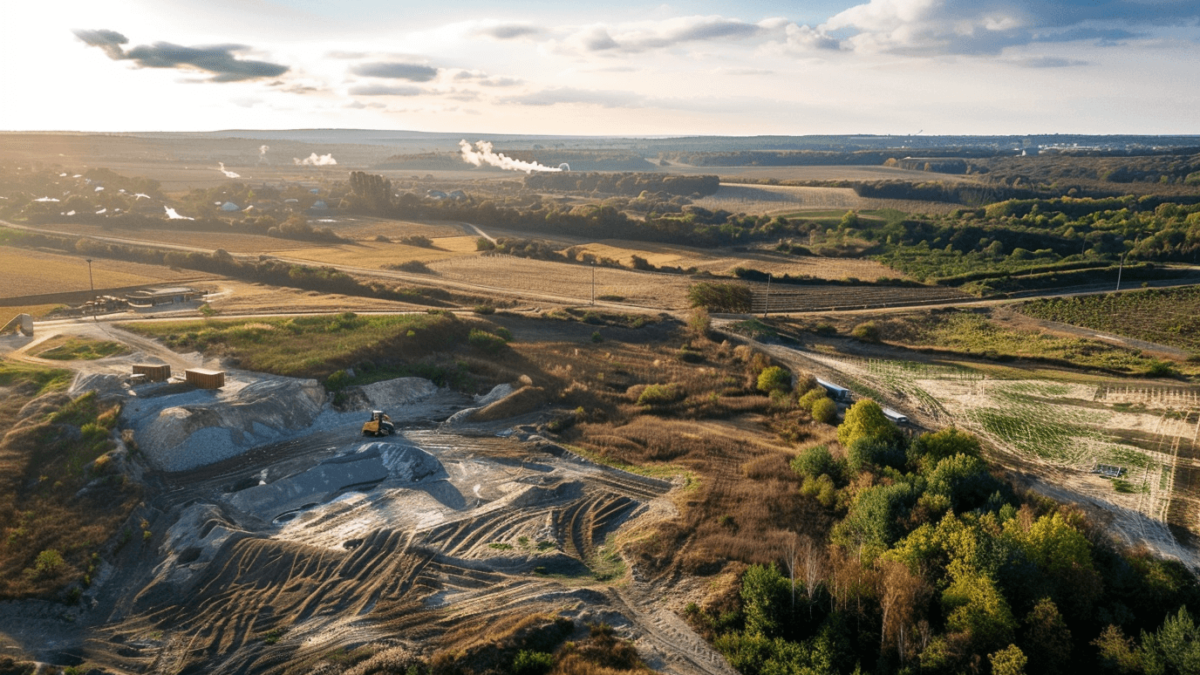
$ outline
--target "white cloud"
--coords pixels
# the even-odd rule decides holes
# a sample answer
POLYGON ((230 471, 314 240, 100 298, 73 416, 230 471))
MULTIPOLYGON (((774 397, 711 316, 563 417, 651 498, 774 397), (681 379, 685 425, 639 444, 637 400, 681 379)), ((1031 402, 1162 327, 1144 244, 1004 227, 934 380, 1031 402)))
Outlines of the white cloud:
POLYGON ((1047 2, 1040 0, 873 0, 848 9, 832 17, 819 29, 823 32, 854 32, 845 42, 857 50, 871 52, 894 52, 924 54, 995 54, 1008 47, 1039 42, 1065 42, 1089 40, 1111 43, 1135 36, 1128 29, 1136 26, 1175 25, 1193 23, 1200 17, 1200 3, 1188 1, 1109 0, 1105 2, 1047 2))

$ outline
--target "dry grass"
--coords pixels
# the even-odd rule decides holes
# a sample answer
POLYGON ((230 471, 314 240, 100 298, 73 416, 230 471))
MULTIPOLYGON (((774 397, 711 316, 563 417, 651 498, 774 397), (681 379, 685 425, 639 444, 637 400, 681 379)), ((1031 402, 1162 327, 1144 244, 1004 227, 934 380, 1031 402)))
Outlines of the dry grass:
POLYGON ((867 200, 860 197, 850 188, 826 188, 722 184, 715 194, 693 201, 696 205, 712 210, 722 209, 734 213, 767 214, 790 212, 799 210, 856 209, 866 208, 867 200))
MULTIPOLYGON (((502 289, 508 289, 577 299, 581 302, 591 301, 593 267, 503 256, 472 256, 439 261, 429 265, 437 274, 448 279, 502 289)), ((684 275, 652 274, 606 268, 595 268, 596 296, 613 295, 624 297, 627 303, 668 308, 682 309, 687 307, 686 292, 692 281, 684 275)))
POLYGON ((352 219, 339 220, 335 223, 324 223, 320 225, 329 227, 342 236, 355 239, 371 239, 379 235, 395 238, 410 236, 425 236, 433 239, 459 236, 463 232, 463 228, 455 224, 432 222, 421 222, 357 217, 352 219))
POLYGON ((45 231, 84 236, 110 237, 149 244, 162 244, 191 247, 206 250, 222 249, 235 254, 248 254, 278 252, 311 246, 311 243, 261 235, 226 232, 200 232, 142 229, 129 230, 121 229, 106 229, 99 226, 68 223, 39 226, 45 231))
POLYGON ((714 574, 729 562, 760 563, 778 559, 790 535, 779 529, 779 522, 805 523, 809 534, 823 534, 828 525, 824 510, 799 492, 800 479, 787 465, 796 450, 773 433, 770 428, 788 420, 806 445, 833 441, 835 427, 812 424, 804 413, 776 409, 769 399, 755 391, 755 375, 769 360, 745 350, 691 338, 692 349, 704 355, 704 362, 690 363, 679 360, 679 346, 690 338, 681 331, 675 338, 656 344, 605 343, 587 349, 568 344, 514 344, 514 350, 523 358, 536 382, 550 380, 563 391, 560 406, 577 409, 578 424, 562 432, 563 441, 600 461, 653 476, 681 476, 686 483, 676 500, 682 514, 629 535, 624 549, 640 570, 655 576, 677 570, 697 574, 714 574), (646 385, 671 383, 683 393, 677 400, 649 406, 635 405, 646 385))
POLYGON ((23 313, 28 314, 35 319, 41 318, 54 309, 63 306, 59 304, 19 305, 4 305, 0 304, 0 326, 6 323, 12 318, 23 313))
MULTIPOLYGON (((84 257, 65 255, 5 246, 0 246, 0 297, 17 297, 68 292, 87 291, 90 287, 88 265, 84 257)), ((176 272, 167 267, 100 259, 95 259, 91 267, 97 293, 110 288, 190 281, 211 276, 191 271, 176 272)))
POLYGON ((381 269, 385 266, 414 261, 429 263, 462 256, 475 256, 475 237, 458 236, 434 239, 434 248, 428 248, 371 241, 362 241, 351 244, 290 250, 283 253, 284 257, 324 264, 346 265, 369 268, 381 269))
POLYGON ((427 309, 405 303, 364 297, 333 294, 231 280, 223 280, 220 285, 222 289, 230 291, 209 302, 210 306, 221 314, 258 313, 299 313, 315 311, 332 312, 357 311, 399 311, 417 308, 427 309))

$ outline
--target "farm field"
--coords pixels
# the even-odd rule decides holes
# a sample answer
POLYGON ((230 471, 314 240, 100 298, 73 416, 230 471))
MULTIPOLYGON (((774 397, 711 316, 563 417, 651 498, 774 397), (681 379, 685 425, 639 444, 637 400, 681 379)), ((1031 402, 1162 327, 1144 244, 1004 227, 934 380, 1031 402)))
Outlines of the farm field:
POLYGON ((669 309, 684 309, 688 306, 687 291, 693 280, 683 275, 655 274, 568 264, 499 255, 467 256, 437 261, 428 265, 439 276, 447 279, 497 288, 577 298, 581 302, 591 301, 593 270, 595 274, 595 296, 621 296, 625 302, 669 309))
POLYGON ((221 314, 286 313, 292 312, 399 311, 425 308, 398 302, 373 298, 324 293, 233 280, 221 280, 221 291, 208 297, 209 306, 221 314))
POLYGON ((883 401, 938 426, 956 425, 984 438, 995 450, 992 459, 1001 465, 1038 476, 1052 490, 1061 490, 1061 499, 1073 493, 1103 506, 1113 514, 1115 527, 1130 544, 1145 542, 1163 554, 1195 563, 1169 533, 1168 524, 1200 534, 1200 512, 1195 507, 1200 488, 1177 477, 1189 475, 1200 448, 1200 387, 1105 379, 1087 382, 1050 379, 1012 369, 999 378, 970 364, 946 362, 917 362, 805 352, 808 357, 837 371, 841 383, 860 396, 883 401), (1119 479, 1102 478, 1095 472, 1101 464, 1120 468, 1119 479))
POLYGON ((893 180, 906 180, 922 182, 934 179, 945 182, 963 182, 972 181, 971 177, 958 175, 934 173, 889 167, 865 165, 793 166, 695 166, 671 164, 670 172, 693 175, 700 174, 717 174, 725 178, 738 177, 742 178, 792 180, 862 180, 870 181, 893 180))
MULTIPOLYGON (((9 298, 90 290, 88 265, 83 256, 73 256, 0 246, 0 297, 9 298)), ((214 277, 203 273, 188 270, 174 271, 167 267, 97 258, 91 266, 97 292, 106 289, 145 285, 184 283, 214 277)))
MULTIPOLYGON (((932 213, 948 213, 962 206, 946 203, 868 198, 860 197, 850 188, 838 188, 739 184, 733 183, 723 183, 715 194, 692 201, 696 205, 712 210, 723 209, 732 213, 779 215, 795 214, 802 218, 805 211, 824 211, 832 209, 860 210, 873 209, 895 209, 907 212, 932 213)), ((829 178, 815 178, 812 180, 829 180, 829 178)))
POLYGON ((1083 338, 1054 336, 1032 329, 1022 329, 994 320, 995 314, 986 310, 929 314, 916 312, 876 321, 882 340, 910 347, 930 347, 985 358, 1010 360, 1015 358, 1042 359, 1059 364, 1072 364, 1078 367, 1102 369, 1111 372, 1139 375, 1143 374, 1168 375, 1175 369, 1186 373, 1194 371, 1192 364, 1163 362, 1144 355, 1136 349, 1083 338))
POLYGON ((99 226, 71 223, 55 223, 38 227, 48 232, 61 233, 83 236, 105 237, 146 243, 193 247, 207 250, 222 249, 235 254, 267 253, 309 247, 312 243, 262 235, 222 232, 134 229, 103 228, 99 226))
POLYGON ((1021 313, 1034 318, 1059 322, 1175 347, 1200 355, 1200 288, 1192 286, 1179 288, 1144 290, 1122 293, 1071 298, 1035 300, 1021 304, 1017 308, 1021 313))
POLYGON ((597 242, 585 244, 579 247, 598 256, 616 259, 623 265, 630 266, 633 255, 638 255, 657 267, 665 265, 687 269, 692 267, 717 274, 724 274, 739 266, 751 268, 776 275, 789 274, 793 276, 805 275, 820 279, 837 280, 848 278, 874 280, 880 277, 904 278, 897 272, 875 261, 859 258, 833 258, 809 256, 793 256, 764 251, 731 252, 724 250, 709 250, 669 245, 617 240, 602 240, 597 242))
POLYGON ((432 238, 460 236, 464 231, 463 227, 452 223, 422 222, 361 217, 330 217, 314 220, 314 226, 328 227, 340 236, 353 239, 369 239, 379 235, 395 238, 410 236, 424 236, 432 238))
POLYGON ((360 241, 356 243, 295 249, 282 252, 282 256, 291 259, 298 259, 323 264, 345 265, 381 269, 385 266, 411 261, 431 262, 464 256, 475 256, 477 237, 458 236, 435 238, 432 248, 421 247, 371 241, 360 241))
POLYGON ((63 305, 60 304, 16 305, 3 305, 4 299, 0 298, 0 326, 19 314, 28 314, 35 319, 41 318, 54 309, 63 305))
POLYGON ((772 284, 769 295, 765 292, 765 284, 756 284, 754 291, 754 312, 807 312, 848 310, 869 307, 879 307, 942 303, 969 300, 969 296, 956 289, 943 287, 846 286, 838 285, 796 285, 772 284))

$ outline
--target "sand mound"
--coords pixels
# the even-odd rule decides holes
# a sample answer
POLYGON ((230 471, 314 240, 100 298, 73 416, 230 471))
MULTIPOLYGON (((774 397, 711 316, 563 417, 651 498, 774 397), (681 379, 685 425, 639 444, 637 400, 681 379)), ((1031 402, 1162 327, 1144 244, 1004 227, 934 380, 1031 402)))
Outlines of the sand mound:
POLYGON ((131 414, 143 413, 141 418, 133 420, 139 445, 157 467, 169 471, 180 471, 208 464, 240 454, 248 448, 275 440, 296 430, 310 426, 323 409, 325 390, 314 380, 276 378, 258 381, 236 390, 196 391, 185 397, 181 404, 156 411, 131 407, 131 414))

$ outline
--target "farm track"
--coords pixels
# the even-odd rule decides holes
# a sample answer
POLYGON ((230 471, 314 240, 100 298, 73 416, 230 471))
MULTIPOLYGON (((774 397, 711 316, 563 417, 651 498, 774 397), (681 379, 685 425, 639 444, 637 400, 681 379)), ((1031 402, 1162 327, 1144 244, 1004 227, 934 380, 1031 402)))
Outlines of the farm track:
POLYGON ((825 285, 797 286, 773 284, 769 291, 761 286, 755 288, 751 311, 755 314, 767 312, 778 313, 797 312, 838 311, 877 308, 971 302, 978 299, 954 288, 933 286, 923 287, 884 287, 825 285))

